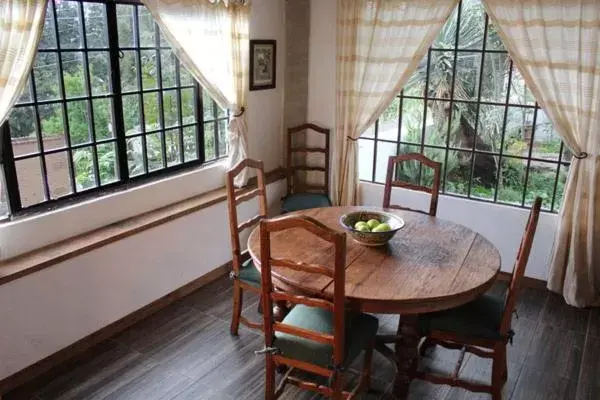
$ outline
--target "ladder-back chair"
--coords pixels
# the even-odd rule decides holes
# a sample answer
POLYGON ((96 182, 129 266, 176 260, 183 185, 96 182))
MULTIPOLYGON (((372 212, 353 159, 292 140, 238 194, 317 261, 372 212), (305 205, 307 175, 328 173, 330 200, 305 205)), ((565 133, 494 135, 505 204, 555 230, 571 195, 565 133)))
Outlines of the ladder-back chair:
POLYGON ((387 174, 384 191, 383 207, 397 209, 415 211, 427 214, 431 216, 436 216, 440 182, 441 168, 442 164, 432 160, 419 153, 408 153, 389 157, 388 162, 387 174), (429 211, 425 212, 420 210, 415 210, 397 205, 390 204, 392 187, 399 187, 429 193, 431 196, 429 211), (394 176, 398 166, 405 162, 411 161, 416 161, 421 164, 420 168, 429 168, 433 169, 433 181, 431 187, 411 183, 400 180, 394 180, 394 176))
POLYGON ((233 335, 237 335, 240 322, 251 328, 262 329, 262 323, 250 321, 241 314, 243 303, 243 290, 248 290, 260 295, 261 289, 260 273, 256 269, 248 252, 241 252, 240 239, 240 233, 246 229, 252 227, 268 215, 263 162, 250 159, 244 159, 228 172, 226 185, 227 189, 228 207, 232 253, 232 270, 230 276, 233 281, 233 309, 230 330, 233 335), (238 220, 237 205, 250 200, 258 196, 259 214, 240 224, 238 220), (234 185, 234 179, 246 168, 251 168, 256 171, 257 187, 236 189, 234 185))
POLYGON ((452 376, 442 376, 427 372, 417 372, 416 377, 430 382, 464 388, 470 391, 491 393, 493 400, 501 400, 503 386, 508 377, 506 344, 512 341, 514 333, 511 327, 512 315, 515 309, 516 300, 528 260, 535 234, 542 200, 538 197, 533 204, 519 249, 511 280, 505 298, 487 293, 471 302, 457 308, 428 314, 421 314, 419 324, 425 339, 421 345, 420 354, 424 355, 429 347, 436 345, 461 351, 457 365, 452 376), (492 359, 492 370, 491 385, 469 382, 458 377, 466 351, 481 357, 492 359))
POLYGON ((329 198, 329 188, 330 184, 329 180, 330 146, 330 130, 310 123, 306 123, 295 127, 288 128, 287 161, 287 194, 283 200, 282 209, 284 213, 305 209, 331 206, 331 202, 329 198), (309 130, 324 137, 325 142, 324 147, 314 145, 312 146, 308 144, 308 135, 305 135, 309 130), (300 173, 306 175, 316 172, 323 175, 322 183, 317 184, 307 182, 307 179, 301 179, 300 173), (312 163, 310 159, 314 157, 315 153, 323 155, 323 162, 316 165, 312 163), (299 134, 305 134, 304 143, 303 145, 298 145, 295 139, 299 137, 299 134), (294 158, 296 154, 304 154, 304 161, 298 161, 294 158))
POLYGON ((266 371, 265 399, 270 400, 275 399, 281 394, 288 383, 336 399, 352 398, 362 390, 368 389, 373 345, 378 326, 378 319, 368 314, 346 311, 345 282, 346 234, 336 231, 307 216, 285 216, 260 222, 262 292, 265 343, 266 371), (289 229, 303 229, 332 244, 333 266, 309 264, 289 259, 273 258, 271 254, 271 235, 289 229), (287 292, 274 290, 271 273, 272 268, 283 270, 287 269, 326 276, 333 280, 333 300, 303 296, 287 292), (343 372, 364 349, 365 353, 364 364, 359 384, 350 392, 343 390, 343 372), (272 316, 273 301, 285 301, 296 305, 281 322, 276 322, 272 316), (328 385, 305 381, 292 375, 296 369, 330 379, 328 385), (279 385, 275 388, 275 371, 277 367, 287 369, 279 385))

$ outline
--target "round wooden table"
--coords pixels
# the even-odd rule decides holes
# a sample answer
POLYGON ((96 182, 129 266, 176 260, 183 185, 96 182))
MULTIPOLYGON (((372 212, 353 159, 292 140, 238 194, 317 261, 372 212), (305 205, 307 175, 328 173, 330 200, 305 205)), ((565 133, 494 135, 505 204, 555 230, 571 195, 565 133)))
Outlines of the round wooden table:
MULTIPOLYGON (((416 328, 416 317, 419 313, 432 312, 459 306, 472 300, 486 291, 492 286, 501 264, 500 256, 496 248, 484 237, 466 227, 438 218, 410 211, 386 210, 403 218, 406 224, 387 245, 378 247, 362 246, 347 235, 346 274, 345 294, 350 308, 364 312, 402 314, 398 328, 399 339, 395 343, 396 358, 398 371, 394 385, 394 392, 397 398, 405 398, 416 363, 418 342, 420 338, 416 328)), ((273 234, 271 238, 272 257, 292 259, 312 264, 333 265, 333 253, 331 245, 305 231, 293 229, 273 234)), ((324 276, 285 269, 280 271, 275 268, 272 272, 275 280, 285 289, 309 295, 328 296, 333 293, 332 279, 324 276)), ((336 230, 343 231, 338 219, 345 213, 365 209, 384 210, 370 207, 327 207, 300 211, 296 213, 310 216, 336 230)), ((256 266, 260 269, 260 251, 258 226, 251 234, 248 240, 248 248, 256 266)))

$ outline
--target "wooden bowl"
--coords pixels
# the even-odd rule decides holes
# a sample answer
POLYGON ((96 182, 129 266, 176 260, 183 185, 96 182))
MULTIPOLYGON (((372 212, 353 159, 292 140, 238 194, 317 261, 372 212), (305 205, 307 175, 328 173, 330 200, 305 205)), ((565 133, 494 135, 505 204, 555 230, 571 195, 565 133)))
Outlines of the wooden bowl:
POLYGON ((370 246, 381 246, 387 243, 404 225, 404 221, 399 217, 391 213, 365 210, 345 214, 340 217, 339 221, 342 226, 352 237, 354 240, 363 245, 370 246), (381 223, 389 223, 391 230, 383 232, 364 232, 356 230, 353 226, 360 221, 364 221, 366 222, 372 219, 376 219, 381 223))

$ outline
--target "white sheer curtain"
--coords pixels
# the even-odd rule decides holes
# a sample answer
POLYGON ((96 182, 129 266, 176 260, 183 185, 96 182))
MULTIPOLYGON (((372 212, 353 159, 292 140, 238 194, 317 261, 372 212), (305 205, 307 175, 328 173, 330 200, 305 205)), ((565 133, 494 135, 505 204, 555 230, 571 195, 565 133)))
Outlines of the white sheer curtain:
POLYGON ((551 290, 562 293, 568 304, 581 307, 600 305, 600 2, 596 0, 484 0, 487 10, 503 41, 529 87, 552 121, 556 130, 574 155, 570 169, 553 250, 548 286, 551 290))
POLYGON ((11 109, 26 83, 36 52, 43 28, 46 9, 46 0, 0 0, 0 126, 7 119, 11 109))
POLYGON ((357 161, 357 139, 384 111, 399 92, 417 66, 458 1, 454 0, 338 0, 337 39, 337 76, 336 127, 334 139, 334 203, 344 205, 355 205, 358 182, 357 161))
MULTIPOLYGON (((248 83, 249 19, 249 0, 143 0, 172 46, 177 56, 194 77, 220 106, 230 110, 229 135, 229 162, 232 167, 248 155, 246 116, 245 112, 248 83)), ((247 172, 245 171, 236 178, 235 186, 244 186, 248 180, 247 172)))

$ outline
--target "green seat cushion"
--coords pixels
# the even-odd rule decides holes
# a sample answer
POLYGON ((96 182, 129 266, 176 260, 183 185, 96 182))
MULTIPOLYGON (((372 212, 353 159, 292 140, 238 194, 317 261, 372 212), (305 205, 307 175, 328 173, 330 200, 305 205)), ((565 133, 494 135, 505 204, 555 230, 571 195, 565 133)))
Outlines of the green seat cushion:
POLYGON ((501 339, 500 328, 504 307, 504 297, 487 293, 466 304, 456 308, 432 313, 423 314, 419 316, 419 326, 422 334, 426 335, 428 331, 434 330, 452 333, 466 338, 497 339, 501 339))
POLYGON ((331 206, 328 196, 324 194, 310 193, 297 193, 288 196, 284 198, 282 206, 282 212, 290 212, 307 209, 323 207, 327 207, 331 206))
MULTIPOLYGON (((276 331, 274 346, 280 350, 282 355, 293 359, 307 362, 324 367, 332 367, 333 361, 333 347, 329 345, 310 340, 302 337, 276 331)), ((379 322, 377 318, 368 314, 351 312, 347 312, 345 320, 345 355, 343 367, 347 367, 361 352, 373 342, 378 329, 379 322)), ((296 305, 284 319, 283 323, 310 330, 334 335, 334 327, 333 312, 319 308, 300 305, 296 305)))
POLYGON ((252 259, 250 258, 242 264, 238 277, 240 280, 253 286, 260 287, 261 285, 261 277, 260 273, 254 265, 252 259))

